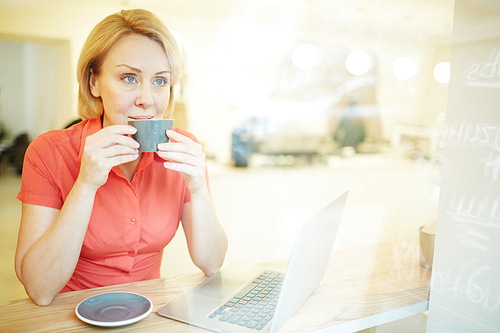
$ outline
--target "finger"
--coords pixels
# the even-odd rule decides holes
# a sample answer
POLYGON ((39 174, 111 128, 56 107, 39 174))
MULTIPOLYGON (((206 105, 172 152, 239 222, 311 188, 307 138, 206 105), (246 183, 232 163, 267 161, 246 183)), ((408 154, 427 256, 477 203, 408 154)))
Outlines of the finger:
POLYGON ((103 128, 92 135, 97 137, 104 136, 111 134, 131 135, 136 133, 137 131, 138 130, 134 127, 129 125, 111 125, 113 126, 108 126, 104 128, 103 128))
POLYGON ((137 130, 136 128, 130 125, 111 125, 113 126, 108 126, 104 128, 103 128, 102 132, 109 133, 120 134, 125 135, 134 134, 138 131, 137 130))
POLYGON ((139 155, 139 147, 129 147, 125 145, 116 144, 105 148, 101 150, 101 156, 109 158, 122 155, 139 155))
POLYGON ((112 168, 118 166, 122 164, 131 162, 137 159, 140 156, 138 155, 121 155, 109 158, 100 159, 100 162, 94 163, 89 166, 90 173, 94 177, 98 177, 99 174, 108 174, 112 168))
POLYGON ((167 129, 166 134, 169 139, 172 139, 179 143, 195 143, 193 140, 173 130, 168 130, 167 129))
POLYGON ((182 151, 191 149, 195 149, 197 151, 202 151, 202 145, 192 139, 177 132, 172 130, 167 130, 166 132, 169 139, 169 143, 162 143, 158 145, 158 150, 173 150, 182 151))
POLYGON ((132 137, 120 135, 114 135, 109 144, 108 147, 115 145, 121 145, 129 147, 134 149, 138 149, 140 146, 139 142, 138 142, 134 139, 132 137))
POLYGON ((139 149, 139 144, 134 140, 126 136, 113 134, 98 139, 97 141, 91 142, 92 140, 88 138, 84 150, 84 155, 89 157, 92 163, 103 163, 98 161, 109 158, 122 155, 132 155, 131 159, 135 159, 139 154, 138 147, 139 149))
MULTIPOLYGON (((101 158, 99 159, 100 163, 96 161, 97 168, 100 170, 103 170, 107 172, 112 168, 121 164, 129 162, 136 160, 139 156, 139 154, 124 154, 122 155, 118 155, 109 157, 101 158)), ((93 160, 97 160, 94 157, 93 160)))
MULTIPOLYGON (((109 165, 109 161, 117 157, 123 156, 127 159, 131 159, 132 160, 136 159, 139 155, 138 149, 134 149, 126 146, 120 145, 116 145, 109 147, 98 147, 100 148, 92 147, 85 147, 85 156, 87 156, 92 164, 100 164, 109 165)), ((114 165, 114 161, 112 164, 114 165)))
POLYGON ((103 147, 109 147, 115 145, 122 145, 127 146, 133 148, 139 148, 139 143, 131 137, 126 135, 112 132, 110 133, 105 132, 103 133, 98 133, 94 136, 88 137, 88 144, 95 144, 99 145, 103 147))
POLYGON ((201 179, 203 176, 204 170, 201 168, 196 167, 191 165, 172 162, 165 162, 164 165, 165 168, 185 174, 190 176, 191 178, 196 179, 201 179))
POLYGON ((136 160, 139 156, 138 150, 134 150, 123 146, 115 146, 111 148, 102 148, 95 150, 85 148, 85 154, 82 161, 82 170, 86 170, 91 175, 98 178, 100 174, 107 174, 112 168, 121 164, 136 160))
POLYGON ((198 166, 200 167, 204 165, 204 160, 197 156, 190 154, 180 152, 163 151, 159 151, 158 154, 161 158, 166 159, 180 163, 188 164, 194 166, 198 166))
POLYGON ((114 126, 109 126, 102 129, 90 136, 88 137, 93 139, 98 140, 104 137, 112 135, 117 135, 126 136, 135 134, 137 130, 133 127, 128 125, 112 125, 114 126))
POLYGON ((138 142, 133 139, 132 138, 119 135, 116 136, 111 138, 104 138, 97 143, 104 149, 117 146, 119 147, 123 147, 136 150, 139 149, 140 145, 138 142))
POLYGON ((164 143, 158 145, 158 153, 174 152, 179 153, 189 154, 190 155, 195 156, 198 158, 205 159, 205 156, 201 147, 197 145, 193 144, 175 143, 164 143))
POLYGON ((206 156, 203 151, 201 145, 194 142, 190 144, 182 143, 166 143, 158 145, 158 155, 163 158, 170 158, 180 162, 184 162, 188 163, 197 164, 193 161, 197 161, 201 164, 204 164, 206 160, 206 156))
POLYGON ((117 166, 126 163, 136 160, 139 156, 139 154, 128 154, 126 155, 119 155, 109 158, 109 163, 111 166, 110 170, 113 166, 117 166))

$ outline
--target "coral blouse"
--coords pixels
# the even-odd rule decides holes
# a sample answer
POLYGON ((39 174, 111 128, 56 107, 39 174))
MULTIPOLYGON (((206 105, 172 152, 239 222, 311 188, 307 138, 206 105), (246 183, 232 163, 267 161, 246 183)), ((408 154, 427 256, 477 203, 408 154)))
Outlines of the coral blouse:
MULTIPOLYGON (((144 153, 131 183, 125 176, 119 167, 114 167, 109 174, 107 182, 98 189, 78 263, 72 276, 62 292, 112 285, 156 278, 160 277, 160 268, 163 249, 172 239, 178 227, 182 212, 183 204, 190 201, 190 194, 181 175, 163 167, 163 160, 155 153, 144 153)), ((78 176, 86 137, 102 129, 101 118, 83 121, 65 130, 56 130, 47 132, 37 137, 27 149, 22 176, 22 185, 17 198, 25 203, 61 209, 78 176)), ((197 141, 191 134, 179 129, 174 130, 197 141)))

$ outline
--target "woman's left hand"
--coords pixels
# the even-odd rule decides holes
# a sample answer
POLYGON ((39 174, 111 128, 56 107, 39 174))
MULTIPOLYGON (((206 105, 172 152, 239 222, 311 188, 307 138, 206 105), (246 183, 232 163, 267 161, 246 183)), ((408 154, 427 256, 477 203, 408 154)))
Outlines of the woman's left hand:
POLYGON ((157 154, 162 158, 168 160, 164 164, 165 168, 179 172, 186 181, 186 185, 191 193, 195 192, 207 185, 205 171, 206 173, 206 156, 204 153, 200 144, 181 134, 172 130, 168 130, 167 135, 169 139, 169 143, 162 143, 158 144, 158 150, 157 154))

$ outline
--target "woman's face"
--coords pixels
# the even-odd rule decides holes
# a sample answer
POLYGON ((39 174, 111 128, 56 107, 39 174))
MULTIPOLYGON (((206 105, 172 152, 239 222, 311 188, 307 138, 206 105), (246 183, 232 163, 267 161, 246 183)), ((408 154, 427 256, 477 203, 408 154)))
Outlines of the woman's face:
POLYGON ((91 74, 90 85, 93 96, 102 98, 104 110, 103 126, 127 124, 128 118, 162 118, 167 107, 170 96, 171 69, 165 52, 159 43, 145 36, 137 34, 131 34, 120 39, 109 51, 102 65, 101 72, 98 76, 91 74))

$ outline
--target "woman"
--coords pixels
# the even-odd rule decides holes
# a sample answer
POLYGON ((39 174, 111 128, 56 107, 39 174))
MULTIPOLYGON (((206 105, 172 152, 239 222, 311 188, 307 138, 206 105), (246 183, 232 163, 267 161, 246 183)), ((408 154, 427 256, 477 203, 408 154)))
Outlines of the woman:
POLYGON ((136 129, 126 124, 129 117, 167 118, 171 115, 174 103, 174 85, 179 82, 181 74, 180 53, 171 34, 156 16, 146 10, 131 10, 109 15, 93 29, 84 45, 78 62, 79 100, 79 113, 83 121, 67 129, 48 132, 37 137, 27 150, 21 189, 18 197, 23 203, 21 224, 15 261, 16 273, 35 304, 46 305, 60 292, 159 278, 162 251, 174 235, 181 220, 192 261, 207 275, 213 275, 222 265, 227 247, 227 238, 217 219, 207 183, 205 156, 199 144, 191 134, 179 129, 166 131, 171 142, 158 145, 157 153, 139 153, 139 145, 131 136, 136 129))

